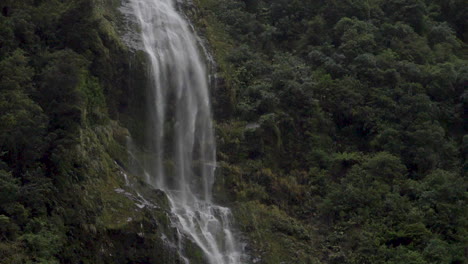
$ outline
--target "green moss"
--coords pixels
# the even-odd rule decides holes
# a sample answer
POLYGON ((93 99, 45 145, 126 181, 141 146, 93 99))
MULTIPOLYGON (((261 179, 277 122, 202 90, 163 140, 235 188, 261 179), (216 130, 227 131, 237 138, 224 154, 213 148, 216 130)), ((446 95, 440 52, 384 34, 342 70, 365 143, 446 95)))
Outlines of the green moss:
POLYGON ((321 263, 313 257, 316 249, 313 241, 309 232, 310 227, 305 226, 275 206, 267 206, 254 200, 253 202, 246 202, 238 204, 234 209, 235 216, 237 223, 245 234, 249 235, 251 245, 254 250, 253 255, 260 257, 262 263, 321 263))
POLYGON ((205 29, 204 33, 214 51, 215 58, 221 69, 222 73, 229 73, 231 69, 231 65, 227 63, 226 58, 233 46, 233 42, 231 38, 224 28, 224 24, 219 22, 215 16, 210 9, 217 5, 217 1, 209 0, 196 0, 195 2, 197 6, 201 9, 202 15, 196 18, 196 22, 200 28, 205 29))
POLYGON ((227 32, 224 24, 219 21, 213 12, 213 8, 218 5, 217 1, 207 0, 196 0, 195 4, 200 11, 198 16, 191 19, 195 22, 196 28, 201 29, 201 33, 208 41, 218 68, 216 70, 218 81, 213 100, 216 109, 223 110, 225 116, 231 116, 233 113, 237 103, 237 87, 238 83, 236 70, 232 64, 227 60, 229 55, 235 46, 234 42, 231 37, 227 32))
MULTIPOLYGON (((161 237, 165 236, 172 243, 176 243, 177 237, 176 231, 172 226, 168 215, 169 209, 169 203, 165 194, 144 183, 139 176, 128 174, 128 179, 132 187, 127 186, 122 173, 125 173, 119 165, 115 163, 108 150, 110 146, 120 144, 114 139, 113 130, 121 128, 111 122, 107 127, 99 126, 93 128, 84 129, 81 134, 81 144, 76 148, 83 160, 84 167, 82 173, 86 174, 85 180, 80 184, 81 188, 74 190, 74 196, 85 210, 94 214, 95 218, 85 218, 85 222, 81 224, 82 232, 91 236, 99 236, 99 239, 88 246, 95 248, 100 248, 106 252, 99 262, 94 255, 89 256, 88 261, 95 263, 103 263, 124 262, 138 263, 148 261, 152 263, 163 259, 165 263, 176 263, 178 258, 172 250, 166 246, 161 237), (141 242, 142 246, 136 246, 141 242)), ((197 247, 188 245, 197 260, 197 247)))

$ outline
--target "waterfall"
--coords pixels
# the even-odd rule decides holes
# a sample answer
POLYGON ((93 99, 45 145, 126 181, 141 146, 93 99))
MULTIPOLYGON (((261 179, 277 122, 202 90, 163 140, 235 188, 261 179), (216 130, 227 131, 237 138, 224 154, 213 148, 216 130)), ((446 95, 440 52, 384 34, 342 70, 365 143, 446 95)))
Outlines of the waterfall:
POLYGON ((233 264, 241 262, 241 254, 230 227, 230 210, 212 203, 212 188, 216 166, 216 152, 206 68, 197 46, 197 40, 188 23, 178 12, 174 0, 129 0, 140 27, 143 49, 148 55, 150 64, 151 88, 148 94, 149 101, 148 106, 149 123, 147 131, 146 149, 152 154, 144 162, 146 181, 167 194, 178 231, 193 241, 204 253, 209 264, 233 264))

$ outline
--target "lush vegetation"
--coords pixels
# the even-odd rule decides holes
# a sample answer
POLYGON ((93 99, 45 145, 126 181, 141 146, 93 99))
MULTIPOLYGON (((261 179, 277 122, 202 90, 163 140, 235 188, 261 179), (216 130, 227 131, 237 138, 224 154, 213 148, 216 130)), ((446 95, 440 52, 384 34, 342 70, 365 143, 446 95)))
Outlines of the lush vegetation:
MULTIPOLYGON (((468 108, 467 17, 468 7, 463 0, 358 0, 350 1, 288 0, 196 0, 198 10, 189 10, 201 35, 206 37, 218 62, 219 79, 213 91, 220 165, 216 186, 218 200, 232 206, 239 226, 248 241, 248 252, 262 263, 467 263, 467 212, 468 126, 466 112, 468 108)), ((161 194, 145 190, 163 209, 140 212, 128 198, 114 191, 125 185, 119 171, 126 166, 125 139, 127 126, 137 141, 144 126, 135 116, 145 109, 138 106, 144 95, 144 73, 142 54, 128 52, 116 32, 120 20, 117 10, 120 0, 1 0, 0 5, 0 263, 178 263, 173 252, 165 252, 160 233, 171 236, 161 194)), ((193 249, 192 260, 202 263, 202 257, 193 249)))
POLYGON ((468 72, 466 39, 467 7, 464 1, 412 0, 300 1, 278 0, 199 0, 200 12, 195 20, 212 45, 218 62, 221 78, 215 93, 219 151, 221 170, 217 188, 221 190, 218 198, 235 207, 238 223, 250 240, 250 251, 266 263, 466 263, 467 223, 467 142, 468 72))
MULTIPOLYGON (((124 184, 120 166, 124 166, 126 157, 125 140, 128 131, 110 118, 130 119, 125 116, 132 94, 128 92, 131 72, 137 68, 129 69, 130 55, 116 33, 119 20, 117 11, 120 1, 64 0, 1 0, 0 5, 0 263, 9 264, 42 263, 154 263, 160 260, 170 263, 176 261, 176 254, 165 251, 160 237, 163 230, 170 240, 172 235, 165 212, 164 202, 159 202, 160 209, 148 211, 137 207, 130 193, 116 193, 124 184)), ((144 196, 155 201, 161 200, 161 195, 151 191, 144 196)))

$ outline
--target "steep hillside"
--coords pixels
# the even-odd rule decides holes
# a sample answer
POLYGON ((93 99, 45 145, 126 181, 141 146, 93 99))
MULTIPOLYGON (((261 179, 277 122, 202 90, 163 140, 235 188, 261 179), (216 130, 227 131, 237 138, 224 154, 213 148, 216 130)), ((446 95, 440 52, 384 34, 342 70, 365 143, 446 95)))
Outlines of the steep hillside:
MULTIPOLYGON (((165 195, 148 187, 138 176, 125 174, 129 164, 126 143, 129 132, 122 124, 134 131, 142 126, 135 117, 142 114, 140 109, 134 106, 139 104, 145 87, 145 60, 141 52, 131 50, 122 43, 118 29, 124 29, 123 19, 118 9, 120 1, 105 1, 83 0, 61 1, 56 0, 28 1, 0 1, 0 259, 0 263, 10 264, 23 263, 162 263, 180 263, 179 254, 173 244, 179 239, 176 230, 171 227, 168 213, 169 209, 165 195)), ((186 254, 195 263, 202 263, 200 252, 192 244, 186 244, 186 254)))
POLYGON ((468 71, 466 36, 467 6, 461 1, 390 0, 326 1, 198 0, 199 11, 195 20, 200 31, 207 36, 213 48, 219 67, 218 87, 215 92, 220 170, 217 186, 220 200, 236 208, 237 223, 250 240, 249 248, 260 263, 466 263, 467 228, 466 183, 468 137, 466 120, 468 71))
MULTIPOLYGON (((467 6, 463 0, 359 0, 351 1, 285 0, 195 0, 184 6, 198 33, 210 46, 217 64, 213 95, 219 165, 215 187, 217 201, 232 208, 239 228, 254 263, 405 263, 412 264, 435 263, 467 263, 467 219, 468 119, 467 6)), ((0 263, 181 263, 177 250, 178 234, 170 224, 168 203, 165 195, 148 187, 137 170, 131 175, 127 144, 129 134, 137 146, 143 141, 145 113, 143 106, 147 76, 145 55, 122 42, 130 28, 120 12, 121 0, 1 0, 0 5, 0 263)), ((184 254, 194 263, 204 263, 200 250, 188 242, 184 254)))

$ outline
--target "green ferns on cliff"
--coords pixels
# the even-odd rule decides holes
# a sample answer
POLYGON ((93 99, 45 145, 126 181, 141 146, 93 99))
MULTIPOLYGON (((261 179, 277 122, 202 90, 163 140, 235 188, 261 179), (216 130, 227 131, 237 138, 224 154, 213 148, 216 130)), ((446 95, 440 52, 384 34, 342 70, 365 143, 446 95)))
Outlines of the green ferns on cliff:
POLYGON ((466 34, 468 7, 461 1, 388 0, 326 1, 198 0, 200 11, 194 20, 213 46, 221 76, 215 95, 219 157, 221 164, 217 186, 218 198, 234 207, 238 223, 249 239, 250 253, 264 263, 466 263, 467 228, 467 184, 466 180, 468 144, 466 116, 468 72, 466 34))

